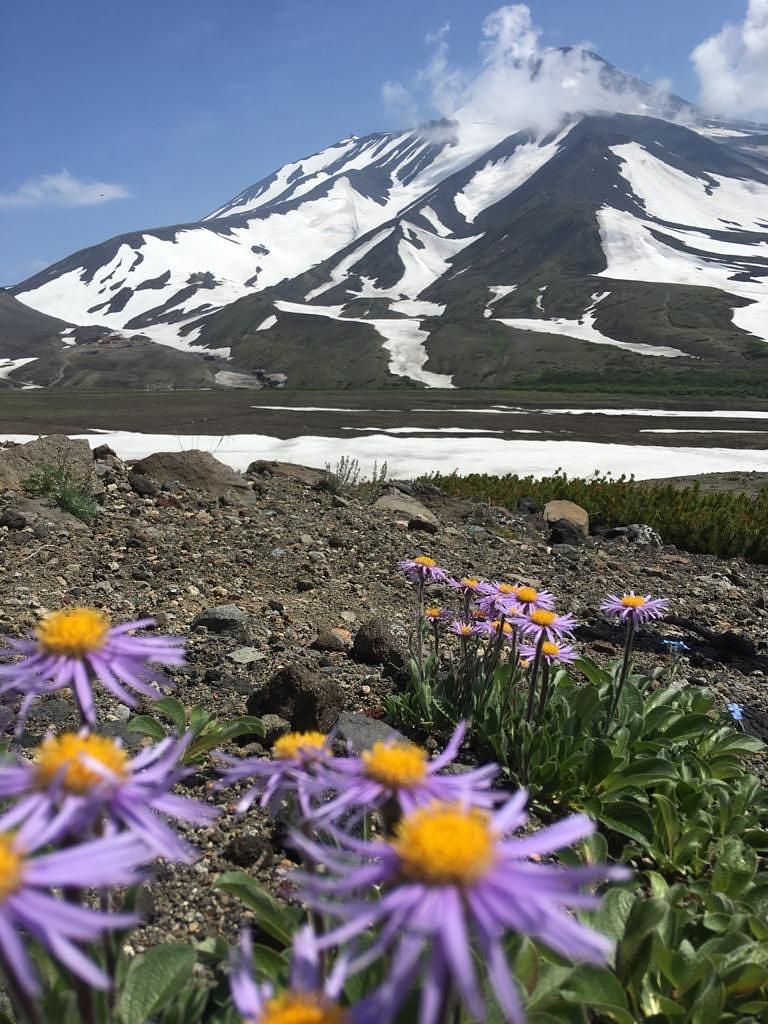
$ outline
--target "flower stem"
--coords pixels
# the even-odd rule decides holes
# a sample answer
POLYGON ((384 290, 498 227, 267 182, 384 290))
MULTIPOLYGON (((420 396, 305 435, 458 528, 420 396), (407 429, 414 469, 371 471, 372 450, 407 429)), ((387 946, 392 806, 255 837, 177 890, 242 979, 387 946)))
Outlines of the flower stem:
POLYGON ((425 602, 425 592, 424 579, 420 577, 418 583, 417 593, 418 597, 417 636, 416 640, 417 650, 417 661, 419 672, 420 683, 421 682, 423 673, 423 633, 425 602))
POLYGON ((627 621, 627 628, 623 656, 623 660, 618 682, 615 688, 610 707, 608 717, 609 724, 616 713, 626 680, 628 675, 633 649, 636 630, 636 623, 633 617, 630 616, 627 621))
POLYGON ((537 715, 541 718, 545 708, 549 691, 550 677, 550 666, 545 658, 542 664, 542 685, 539 699, 537 715))
POLYGON ((537 678, 542 659, 542 653, 543 645, 546 638, 543 629, 538 637, 535 655, 533 665, 530 672, 528 688, 528 699, 525 718, 527 722, 531 721, 533 715, 535 699, 537 678))
POLYGON ((17 980, 5 957, 0 954, 0 970, 4 978, 6 991, 9 997, 15 1015, 19 1024, 43 1024, 42 1018, 39 1014, 37 1006, 33 998, 26 993, 17 980))

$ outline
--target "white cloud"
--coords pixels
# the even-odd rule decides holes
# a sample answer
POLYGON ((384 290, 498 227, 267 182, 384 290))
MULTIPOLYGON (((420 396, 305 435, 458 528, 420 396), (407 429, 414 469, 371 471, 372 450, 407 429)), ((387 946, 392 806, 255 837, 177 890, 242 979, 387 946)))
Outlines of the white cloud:
POLYGON ((768 0, 749 0, 748 10, 743 21, 737 24, 725 24, 719 33, 708 38, 693 50, 691 57, 700 85, 700 103, 703 108, 714 113, 739 116, 743 118, 758 118, 768 114, 768 0))
POLYGON ((544 48, 527 4, 512 4, 498 8, 482 21, 478 66, 469 70, 450 64, 448 24, 426 38, 433 51, 427 66, 416 74, 408 87, 396 82, 400 107, 408 103, 422 121, 436 112, 454 121, 466 142, 486 140, 489 145, 516 131, 530 129, 543 133, 555 129, 570 113, 603 110, 636 114, 669 116, 671 111, 668 83, 661 83, 649 90, 638 89, 631 77, 613 71, 591 54, 591 44, 583 42, 569 49, 544 48))
POLYGON ((60 172, 29 179, 12 192, 0 193, 0 208, 69 207, 76 207, 101 204, 112 200, 130 197, 130 193, 123 185, 96 181, 80 181, 65 169, 60 172))

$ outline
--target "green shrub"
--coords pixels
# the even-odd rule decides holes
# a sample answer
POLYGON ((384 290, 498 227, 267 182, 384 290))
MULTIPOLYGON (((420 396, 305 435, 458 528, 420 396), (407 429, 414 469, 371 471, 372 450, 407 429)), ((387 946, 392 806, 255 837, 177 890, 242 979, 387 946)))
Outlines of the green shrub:
POLYGON ((94 499, 89 479, 85 475, 80 475, 65 461, 57 463, 49 463, 23 481, 23 487, 31 495, 51 498, 58 507, 86 523, 92 523, 98 512, 98 505, 94 499))
POLYGON ((706 493, 695 483, 687 487, 677 487, 669 483, 645 483, 626 476, 595 475, 589 478, 571 478, 558 470, 552 477, 538 479, 533 476, 472 474, 466 476, 433 474, 428 480, 454 496, 481 499, 514 509, 521 498, 529 497, 540 504, 556 499, 569 499, 588 509, 593 524, 610 527, 635 523, 645 523, 657 530, 665 542, 692 552, 710 553, 722 558, 741 556, 755 563, 768 563, 768 488, 763 488, 758 495, 730 492, 706 493))

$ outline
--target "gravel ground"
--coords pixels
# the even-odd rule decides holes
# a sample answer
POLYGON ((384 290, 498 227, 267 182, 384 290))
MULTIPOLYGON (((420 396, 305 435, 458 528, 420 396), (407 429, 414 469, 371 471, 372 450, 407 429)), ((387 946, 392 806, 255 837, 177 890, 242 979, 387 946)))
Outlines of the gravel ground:
MULTIPOLYGON (((160 629, 188 640, 188 665, 175 672, 176 695, 187 707, 200 704, 224 718, 245 713, 247 699, 280 669, 298 666, 336 686, 342 708, 379 719, 384 713, 382 698, 392 685, 379 668, 353 660, 348 646, 360 624, 374 616, 384 619, 399 643, 406 646, 413 622, 412 592, 396 570, 397 560, 426 551, 452 572, 544 584, 585 624, 581 646, 603 661, 618 656, 622 637, 602 619, 597 607, 604 593, 629 588, 669 599, 672 613, 714 633, 738 636, 715 644, 687 625, 654 624, 642 636, 637 657, 650 666, 671 658, 661 639, 684 639, 692 650, 679 666, 682 678, 711 686, 720 702, 737 701, 746 708, 746 727, 760 735, 768 735, 766 567, 616 540, 551 550, 539 517, 432 495, 419 495, 440 521, 436 534, 409 529, 407 516, 317 489, 318 471, 278 465, 262 466, 246 477, 250 490, 220 498, 201 476, 197 491, 168 480, 145 495, 127 466, 106 453, 94 463, 102 508, 92 528, 20 495, 18 490, 0 491, 1 632, 21 636, 47 611, 67 605, 88 604, 106 608, 117 622, 152 614, 160 629), (215 633, 193 623, 204 608, 235 604, 247 618, 234 632, 215 633), (324 652, 311 647, 320 630, 335 630, 342 650, 324 652)), ((212 793, 213 767, 206 763, 184 788, 192 795, 225 803, 226 811, 212 828, 187 831, 202 853, 193 867, 158 866, 145 902, 146 924, 130 938, 134 951, 161 940, 197 940, 212 934, 233 938, 245 916, 239 904, 211 885, 220 871, 247 870, 272 889, 284 889, 289 862, 271 823, 257 812, 240 819, 231 812, 238 792, 212 793)), ((21 745, 33 747, 49 727, 76 727, 77 718, 68 690, 36 704, 21 745)), ((136 745, 136 735, 126 734, 126 710, 100 694, 100 713, 106 728, 136 745)), ((257 753, 260 745, 249 743, 240 752, 257 753)))

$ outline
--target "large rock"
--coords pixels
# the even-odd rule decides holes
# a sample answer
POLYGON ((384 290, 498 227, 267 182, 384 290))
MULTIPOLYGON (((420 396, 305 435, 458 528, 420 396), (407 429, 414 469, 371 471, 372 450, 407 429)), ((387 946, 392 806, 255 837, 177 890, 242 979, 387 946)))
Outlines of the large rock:
POLYGON ((92 453, 88 442, 84 440, 75 440, 63 435, 48 435, 23 444, 0 450, 0 490, 21 491, 25 481, 45 468, 54 467, 67 467, 73 478, 93 488, 96 484, 92 453))
MULTIPOLYGON (((84 533, 90 529, 87 524, 70 513, 57 507, 48 499, 35 499, 21 496, 14 499, 13 506, 4 513, 0 525, 11 526, 7 516, 16 517, 16 521, 20 522, 22 517, 25 521, 24 526, 32 526, 37 531, 41 524, 45 524, 65 530, 84 533)), ((23 529, 23 526, 15 528, 23 529)))
POLYGON ((406 519, 411 523, 425 523, 437 528, 439 524, 439 520, 428 508, 415 498, 398 491, 394 491, 377 499, 373 507, 382 511, 387 511, 395 513, 406 519))
POLYGON ((239 505, 255 505, 257 497, 248 481, 229 467, 217 460, 209 452, 194 451, 155 453, 135 463, 132 471, 161 484, 167 481, 175 481, 188 489, 217 498, 222 498, 239 505))
POLYGON ((564 520, 573 526, 578 533, 585 537, 589 535, 589 515, 587 511, 576 503, 565 500, 553 500, 546 504, 544 510, 544 519, 547 524, 555 524, 564 520))
POLYGON ((342 694, 338 683, 326 676, 316 676, 300 665, 287 665, 275 673, 264 686, 253 692, 247 700, 247 710, 250 715, 260 716, 266 714, 278 715, 290 722, 293 730, 328 732, 337 721, 343 702, 342 694))

